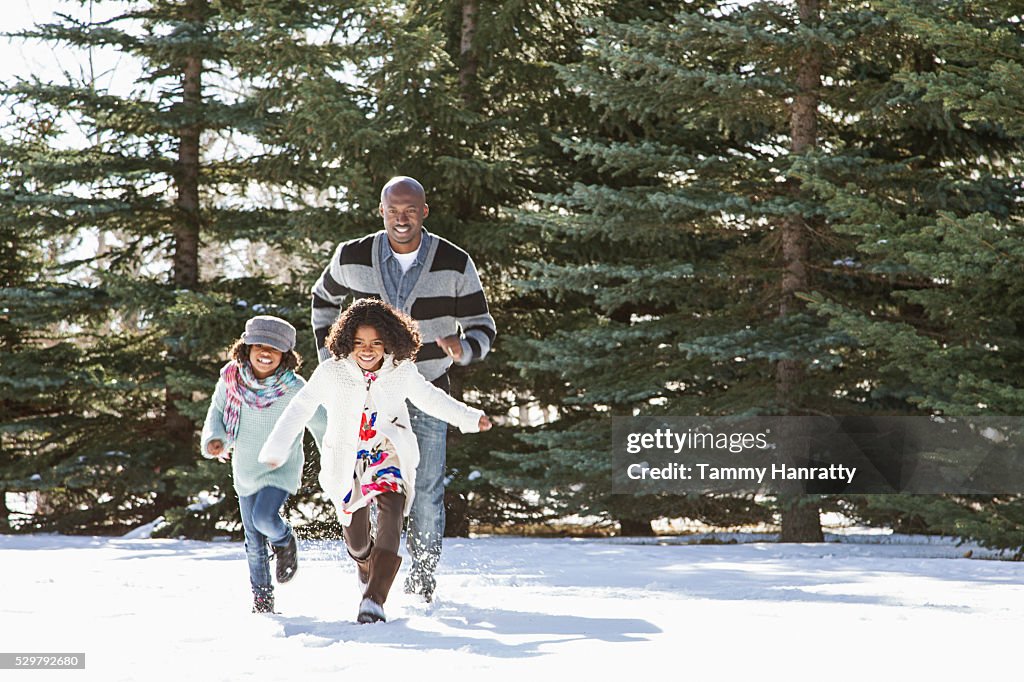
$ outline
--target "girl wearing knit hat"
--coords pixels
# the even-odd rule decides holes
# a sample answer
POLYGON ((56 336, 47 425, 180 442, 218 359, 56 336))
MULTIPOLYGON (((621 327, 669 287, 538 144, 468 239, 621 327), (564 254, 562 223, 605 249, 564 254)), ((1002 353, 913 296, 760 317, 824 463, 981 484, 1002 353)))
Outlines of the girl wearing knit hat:
MULTIPOLYGON (((254 597, 253 612, 274 612, 274 599, 269 564, 268 541, 274 550, 277 582, 284 583, 291 579, 297 570, 296 542, 293 531, 279 514, 288 496, 296 493, 301 481, 303 458, 301 431, 290 443, 282 445, 289 454, 287 466, 272 468, 256 461, 260 450, 278 419, 306 381, 295 373, 302 361, 294 349, 296 332, 291 324, 281 318, 261 315, 248 320, 243 335, 228 350, 229 362, 223 366, 206 418, 202 435, 202 452, 205 457, 231 463, 234 486, 238 494, 251 586, 254 597)), ((320 409, 306 425, 320 444, 326 426, 326 414, 320 409)))

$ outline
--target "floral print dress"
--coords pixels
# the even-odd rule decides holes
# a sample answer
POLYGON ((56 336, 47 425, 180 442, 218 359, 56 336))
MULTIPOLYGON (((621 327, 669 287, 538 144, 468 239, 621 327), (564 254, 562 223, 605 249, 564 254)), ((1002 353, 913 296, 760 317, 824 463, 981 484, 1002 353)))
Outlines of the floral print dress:
POLYGON ((363 370, 363 374, 366 381, 367 391, 359 429, 358 448, 352 489, 343 500, 343 513, 350 514, 369 504, 374 497, 386 492, 394 492, 405 493, 405 484, 401 471, 401 465, 392 442, 376 430, 377 413, 369 388, 377 378, 376 373, 363 370))

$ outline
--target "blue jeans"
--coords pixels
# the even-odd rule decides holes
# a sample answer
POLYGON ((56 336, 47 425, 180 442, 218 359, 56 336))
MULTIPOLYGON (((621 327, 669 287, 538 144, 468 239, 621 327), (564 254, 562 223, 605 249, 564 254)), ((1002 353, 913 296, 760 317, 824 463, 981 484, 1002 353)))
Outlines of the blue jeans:
POLYGON ((415 495, 410 511, 406 540, 406 545, 411 559, 410 580, 428 584, 433 591, 433 574, 440 558, 445 522, 444 495, 444 479, 446 471, 446 457, 447 423, 424 413, 409 403, 412 430, 417 439, 420 453, 420 461, 416 472, 415 495))
POLYGON ((268 486, 249 496, 239 496, 239 504, 245 537, 245 548, 248 562, 251 584, 254 594, 263 595, 272 592, 272 587, 267 542, 277 546, 286 545, 292 531, 290 527, 278 513, 290 494, 286 490, 268 486))

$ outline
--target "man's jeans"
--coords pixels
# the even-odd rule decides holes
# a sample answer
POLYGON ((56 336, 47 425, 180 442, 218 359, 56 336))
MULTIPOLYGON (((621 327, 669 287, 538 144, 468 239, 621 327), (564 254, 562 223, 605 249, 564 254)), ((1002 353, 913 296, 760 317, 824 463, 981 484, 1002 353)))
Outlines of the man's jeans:
POLYGON ((261 489, 252 495, 239 497, 239 504, 245 537, 245 547, 248 561, 251 585, 254 593, 262 595, 272 591, 272 587, 267 542, 277 546, 285 546, 292 532, 280 515, 279 511, 288 497, 288 491, 269 486, 261 489))
POLYGON ((420 453, 420 461, 416 472, 415 495, 410 512, 406 543, 412 562, 407 587, 412 587, 411 591, 421 592, 424 588, 432 594, 434 586, 433 574, 439 561, 445 524, 444 495, 444 480, 446 469, 446 457, 447 423, 424 413, 409 403, 409 410, 412 429, 417 439, 420 453))

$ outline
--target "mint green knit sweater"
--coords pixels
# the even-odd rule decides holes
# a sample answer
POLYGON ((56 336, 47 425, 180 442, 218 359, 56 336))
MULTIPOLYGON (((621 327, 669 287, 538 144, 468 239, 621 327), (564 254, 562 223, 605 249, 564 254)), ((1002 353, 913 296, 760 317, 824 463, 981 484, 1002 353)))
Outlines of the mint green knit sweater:
MULTIPOLYGON (((273 486, 295 494, 300 486, 304 459, 301 434, 292 442, 287 462, 276 470, 256 461, 260 451, 280 416, 305 382, 302 378, 298 377, 299 383, 264 410, 252 408, 243 402, 241 407, 238 436, 234 444, 231 459, 234 487, 240 497, 254 494, 264 487, 273 486)), ((223 422, 223 413, 226 403, 226 384, 222 378, 217 384, 205 421, 201 439, 201 453, 208 458, 207 445, 210 441, 220 439, 227 445, 228 439, 223 422)), ((326 427, 326 411, 321 407, 306 425, 320 447, 326 427)))

